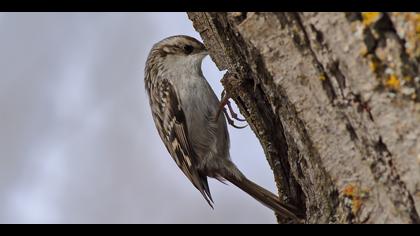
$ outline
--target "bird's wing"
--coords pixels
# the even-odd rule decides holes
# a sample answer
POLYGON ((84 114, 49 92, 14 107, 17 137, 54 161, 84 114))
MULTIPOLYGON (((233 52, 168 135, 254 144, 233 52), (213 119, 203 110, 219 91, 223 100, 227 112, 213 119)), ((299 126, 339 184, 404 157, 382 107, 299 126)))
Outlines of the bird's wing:
POLYGON ((188 129, 184 112, 181 105, 180 100, 173 85, 167 79, 162 79, 156 87, 157 96, 151 96, 158 100, 152 101, 156 103, 151 106, 157 108, 153 111, 153 116, 160 135, 164 142, 167 149, 179 167, 194 185, 202 194, 211 207, 213 201, 210 192, 207 180, 207 176, 204 176, 197 171, 196 166, 197 157, 191 146, 188 135, 188 129))

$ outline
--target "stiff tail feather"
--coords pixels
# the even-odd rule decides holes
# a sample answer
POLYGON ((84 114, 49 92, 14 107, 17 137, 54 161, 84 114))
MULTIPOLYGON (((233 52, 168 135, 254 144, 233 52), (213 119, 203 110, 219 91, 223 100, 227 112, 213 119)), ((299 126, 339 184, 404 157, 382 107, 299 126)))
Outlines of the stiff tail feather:
POLYGON ((303 220, 294 213, 298 210, 293 206, 284 204, 280 202, 277 196, 248 179, 244 175, 239 178, 235 176, 229 175, 224 178, 250 195, 264 205, 268 207, 282 216, 286 216, 297 221, 301 221, 303 220))

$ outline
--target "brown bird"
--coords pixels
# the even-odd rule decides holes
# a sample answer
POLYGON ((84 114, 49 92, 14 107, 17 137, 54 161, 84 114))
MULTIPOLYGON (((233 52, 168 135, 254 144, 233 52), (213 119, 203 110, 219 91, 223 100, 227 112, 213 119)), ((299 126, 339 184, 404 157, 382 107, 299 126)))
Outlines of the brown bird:
POLYGON ((192 37, 180 35, 167 38, 155 44, 149 54, 145 69, 145 85, 149 98, 153 118, 158 132, 168 151, 178 166, 193 184, 201 193, 210 206, 213 207, 213 202, 208 183, 207 176, 223 181, 227 180, 282 216, 296 220, 300 220, 296 213, 297 209, 293 206, 281 203, 277 196, 246 178, 231 160, 229 155, 230 141, 226 121, 223 116, 218 116, 220 104, 219 100, 203 75, 201 65, 203 58, 208 54, 204 45, 192 37))

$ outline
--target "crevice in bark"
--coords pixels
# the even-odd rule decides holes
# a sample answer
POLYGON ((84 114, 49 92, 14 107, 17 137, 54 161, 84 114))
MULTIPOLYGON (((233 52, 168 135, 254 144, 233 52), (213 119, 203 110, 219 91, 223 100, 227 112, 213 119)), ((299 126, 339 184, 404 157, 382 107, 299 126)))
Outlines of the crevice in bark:
POLYGON ((396 170, 392 159, 392 155, 385 143, 383 141, 381 136, 378 140, 374 146, 374 150, 377 152, 378 156, 376 160, 371 162, 371 169, 375 179, 385 187, 390 194, 393 203, 397 210, 403 212, 408 210, 412 223, 420 223, 420 218, 415 208, 414 201, 405 184, 401 179, 396 170))
POLYGON ((345 12, 346 19, 351 22, 357 21, 361 21, 362 19, 362 15, 358 12, 345 12))
MULTIPOLYGON (((302 44, 298 45, 303 49, 300 50, 304 51, 309 50, 311 56, 314 62, 315 67, 319 70, 320 76, 321 82, 322 80, 322 85, 327 95, 332 103, 337 99, 337 95, 332 84, 331 78, 328 75, 323 65, 319 60, 316 55, 313 48, 312 47, 309 38, 308 33, 303 25, 302 21, 298 13, 291 13, 293 17, 297 24, 298 30, 302 32, 303 35, 302 40, 298 41, 302 44)), ((296 36, 297 32, 293 38, 301 38, 296 36)), ((319 41, 317 42, 321 43, 323 42, 319 41)))
POLYGON ((352 98, 353 96, 352 101, 355 102, 357 105, 357 112, 361 113, 366 112, 367 112, 369 118, 373 123, 374 121, 374 120, 373 116, 371 112, 371 109, 369 105, 369 101, 363 101, 363 100, 360 93, 355 94, 352 92, 351 91, 352 98))
MULTIPOLYGON (((357 140, 359 139, 356 132, 354 127, 353 127, 349 121, 348 122, 347 120, 346 127, 346 128, 350 135, 351 140, 357 140)), ((346 119, 348 120, 348 118, 346 119)))
POLYGON ((398 35, 396 31, 395 27, 388 14, 387 13, 383 13, 382 17, 374 24, 374 27, 375 31, 379 33, 381 41, 385 41, 385 46, 386 44, 386 40, 387 36, 388 38, 390 37, 385 34, 388 33, 392 34, 392 37, 395 37, 401 47, 401 49, 400 58, 403 63, 403 65, 401 69, 404 76, 410 76, 414 77, 414 76, 418 75, 418 67, 417 67, 415 62, 411 61, 410 56, 407 54, 405 44, 405 40, 398 35))
MULTIPOLYGON (((275 175, 282 176, 280 183, 285 184, 278 189, 282 189, 282 195, 286 196, 290 196, 292 203, 303 209, 304 209, 305 205, 305 199, 300 185, 296 182, 295 178, 291 172, 288 155, 289 155, 289 149, 288 144, 284 135, 284 130, 283 125, 277 117, 277 115, 272 113, 270 108, 270 113, 266 114, 267 116, 267 121, 270 120, 276 132, 272 132, 273 136, 269 139, 271 143, 276 146, 275 150, 279 150, 278 154, 272 156, 276 158, 273 164, 275 168, 275 175)), ((263 61, 259 54, 255 52, 256 71, 260 78, 260 81, 264 81, 265 84, 268 81, 272 81, 271 77, 268 73, 263 61)), ((267 106, 272 106, 274 101, 270 101, 265 94, 267 94, 262 85, 258 85, 258 90, 260 90, 263 97, 264 104, 267 106)))
POLYGON ((337 60, 334 61, 328 65, 328 69, 331 74, 334 75, 335 78, 338 83, 340 91, 340 92, 344 97, 344 90, 346 87, 346 79, 339 67, 339 61, 335 61, 337 60))

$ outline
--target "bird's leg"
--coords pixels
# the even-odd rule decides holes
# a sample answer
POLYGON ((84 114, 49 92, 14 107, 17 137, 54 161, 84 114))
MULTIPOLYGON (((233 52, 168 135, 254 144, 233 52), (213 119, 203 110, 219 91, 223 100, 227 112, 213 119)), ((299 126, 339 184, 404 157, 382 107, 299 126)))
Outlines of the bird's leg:
POLYGON ((234 119, 238 121, 246 121, 243 119, 238 118, 238 115, 234 112, 232 107, 229 101, 230 97, 229 95, 226 95, 226 91, 224 90, 223 89, 222 96, 222 100, 219 106, 218 112, 217 112, 216 116, 216 120, 218 119, 222 110, 225 115, 227 120, 230 125, 236 128, 241 129, 247 127, 247 125, 243 126, 238 126, 234 124, 234 119), (231 118, 225 108, 226 104, 227 105, 231 116, 233 117, 231 118))
MULTIPOLYGON (((226 95, 226 91, 224 89, 221 96, 222 97, 222 101, 219 108, 219 112, 218 115, 220 113, 220 109, 225 106, 227 105, 229 110, 230 116, 234 119, 238 121, 239 121, 243 122, 247 120, 239 118, 237 113, 235 113, 229 100, 230 98, 230 96, 226 95)), ((225 114, 227 114, 226 112, 225 114)))
POLYGON ((224 108, 227 103, 228 103, 229 97, 230 96, 225 96, 225 90, 223 90, 221 96, 221 101, 219 105, 218 112, 216 114, 216 120, 218 120, 221 112, 223 110, 225 113, 225 108, 224 108))

